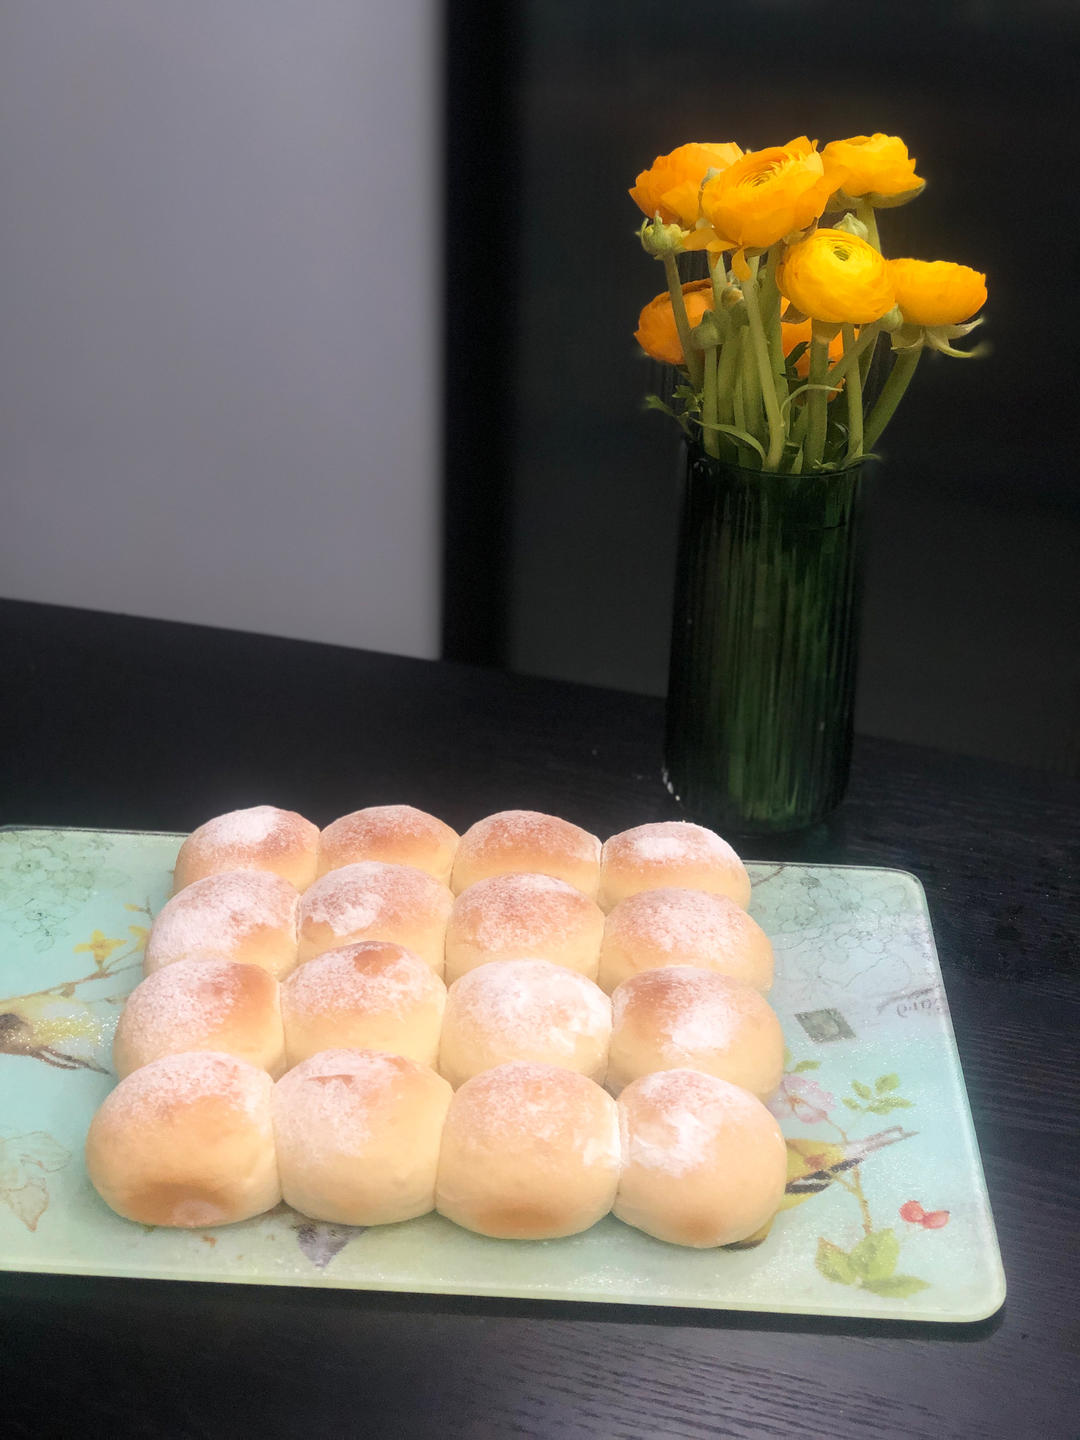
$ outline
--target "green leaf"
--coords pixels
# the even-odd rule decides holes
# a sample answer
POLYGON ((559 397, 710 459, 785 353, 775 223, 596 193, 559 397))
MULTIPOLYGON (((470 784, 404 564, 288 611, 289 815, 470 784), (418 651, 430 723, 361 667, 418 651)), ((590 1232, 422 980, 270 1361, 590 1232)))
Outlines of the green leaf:
POLYGON ((894 1097, 872 1101, 867 1107, 873 1114, 886 1115, 898 1108, 912 1108, 912 1103, 899 1097, 894 1097))
POLYGON ((858 1096, 864 1100, 870 1100, 872 1096, 872 1091, 868 1086, 858 1081, 852 1081, 852 1088, 858 1096))
POLYGON ((714 424, 700 421, 702 428, 730 435, 743 444, 748 445, 756 451, 763 461, 766 459, 765 451, 756 438, 747 432, 736 427, 722 424, 714 424))
POLYGON ((867 1282, 878 1282, 893 1276, 899 1256, 900 1246, 894 1231, 889 1227, 864 1237, 850 1252, 850 1259, 858 1274, 867 1282))
POLYGON ((879 1076, 875 1083, 875 1089, 879 1094, 898 1090, 900 1083, 899 1077, 895 1073, 879 1076))
POLYGON ((815 1260, 816 1268, 829 1280, 839 1284, 852 1285, 856 1281, 857 1273, 847 1253, 822 1236, 819 1240, 815 1260))
POLYGON ((893 1275, 874 1281, 864 1281, 863 1288, 875 1294, 890 1298, 907 1298, 929 1287, 929 1283, 913 1276, 901 1275, 893 1275))
POLYGON ((841 1097, 844 1105, 851 1110, 856 1111, 861 1111, 863 1107, 849 1097, 841 1097))
POLYGON ((821 1062, 813 1060, 803 1060, 796 1065, 791 1073, 803 1073, 819 1069, 821 1062))

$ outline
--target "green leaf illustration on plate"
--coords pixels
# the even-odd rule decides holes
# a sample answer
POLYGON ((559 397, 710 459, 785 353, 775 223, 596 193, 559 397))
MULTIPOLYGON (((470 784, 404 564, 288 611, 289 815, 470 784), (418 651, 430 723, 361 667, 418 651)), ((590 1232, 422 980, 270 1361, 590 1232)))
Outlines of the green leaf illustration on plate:
POLYGON ((900 1245, 895 1233, 890 1227, 867 1234, 850 1252, 850 1261, 858 1275, 866 1282, 883 1280, 894 1274, 899 1257, 900 1245))

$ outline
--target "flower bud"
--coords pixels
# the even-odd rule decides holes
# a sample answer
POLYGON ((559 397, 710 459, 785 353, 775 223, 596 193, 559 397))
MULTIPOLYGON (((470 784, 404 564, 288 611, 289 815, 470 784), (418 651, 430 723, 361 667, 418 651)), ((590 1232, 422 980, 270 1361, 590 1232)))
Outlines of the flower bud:
POLYGON ((677 255, 684 247, 685 232, 678 224, 665 224, 658 215, 653 221, 645 221, 638 232, 643 249, 654 258, 662 258, 667 255, 677 255))

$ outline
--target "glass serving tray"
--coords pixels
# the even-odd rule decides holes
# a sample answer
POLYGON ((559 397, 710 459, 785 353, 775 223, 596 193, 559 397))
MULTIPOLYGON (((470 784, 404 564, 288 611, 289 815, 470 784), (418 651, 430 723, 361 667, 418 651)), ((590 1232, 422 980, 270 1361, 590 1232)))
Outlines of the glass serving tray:
POLYGON ((761 1243, 711 1252, 685 1249, 652 1239, 608 1217, 583 1235, 547 1242, 505 1242, 476 1236, 435 1215, 391 1226, 356 1229, 307 1220, 284 1206, 249 1222, 205 1231, 156 1230, 124 1221, 109 1211, 88 1183, 81 1152, 90 1117, 115 1080, 108 1070, 112 1034, 123 1000, 141 977, 141 952, 152 917, 166 898, 179 835, 8 827, 0 835, 0 1266, 15 1270, 608 1302, 951 1322, 984 1319, 1004 1302, 1005 1281, 923 892, 914 876, 886 869, 790 864, 752 864, 753 912, 776 946, 776 982, 770 997, 784 1027, 790 1057, 774 1107, 788 1140, 789 1180, 784 1208, 761 1243))

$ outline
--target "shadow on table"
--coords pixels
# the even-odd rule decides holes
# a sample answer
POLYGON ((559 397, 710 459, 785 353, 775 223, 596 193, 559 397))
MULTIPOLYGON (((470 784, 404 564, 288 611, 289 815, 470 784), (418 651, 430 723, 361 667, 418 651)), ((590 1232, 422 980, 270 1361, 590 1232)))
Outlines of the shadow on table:
POLYGON ((134 1310, 167 1312, 170 1320, 198 1324, 200 1313, 213 1313, 218 1319, 226 1308, 241 1326, 252 1315, 264 1324, 276 1312, 287 1318, 291 1328, 306 1322, 324 1327, 336 1316, 441 1315, 488 1319, 515 1319, 856 1337, 976 1342, 992 1336, 1004 1323, 1007 1306, 983 1320, 968 1323, 879 1320, 857 1317, 782 1314, 604 1303, 524 1300, 506 1298, 220 1284, 206 1285, 191 1282, 22 1274, 5 1276, 5 1304, 92 1306, 96 1309, 122 1309, 130 1316, 134 1310))

